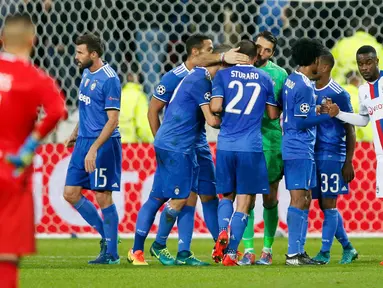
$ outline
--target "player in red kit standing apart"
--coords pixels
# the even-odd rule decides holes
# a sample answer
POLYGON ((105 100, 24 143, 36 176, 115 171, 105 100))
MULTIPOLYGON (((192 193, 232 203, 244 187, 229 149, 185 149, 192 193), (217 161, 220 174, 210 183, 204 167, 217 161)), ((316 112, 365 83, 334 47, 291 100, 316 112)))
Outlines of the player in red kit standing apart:
POLYGON ((29 16, 25 14, 16 14, 6 18, 1 34, 1 38, 4 51, 0 53, 0 184, 2 188, 0 194, 0 287, 5 288, 17 287, 18 263, 21 256, 35 252, 33 199, 32 190, 32 175, 33 169, 31 165, 34 153, 40 142, 56 125, 65 114, 65 107, 62 95, 51 78, 39 69, 29 62, 29 56, 32 49, 35 35, 35 28, 29 16), (43 107, 46 117, 40 122, 36 124, 38 107, 43 107))

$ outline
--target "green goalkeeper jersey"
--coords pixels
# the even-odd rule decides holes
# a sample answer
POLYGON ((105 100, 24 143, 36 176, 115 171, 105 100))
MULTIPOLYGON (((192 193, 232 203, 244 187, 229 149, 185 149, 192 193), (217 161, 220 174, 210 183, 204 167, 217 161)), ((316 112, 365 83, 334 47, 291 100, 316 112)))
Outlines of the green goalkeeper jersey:
MULTIPOLYGON (((282 130, 280 126, 280 119, 272 120, 270 119, 265 111, 262 122, 263 149, 265 151, 271 151, 269 150, 277 151, 281 151, 282 134, 282 130)), ((283 85, 285 81, 288 76, 286 70, 275 64, 271 61, 268 61, 266 66, 258 68, 265 71, 271 78, 273 82, 275 99, 278 102, 282 96, 281 94, 283 85)))

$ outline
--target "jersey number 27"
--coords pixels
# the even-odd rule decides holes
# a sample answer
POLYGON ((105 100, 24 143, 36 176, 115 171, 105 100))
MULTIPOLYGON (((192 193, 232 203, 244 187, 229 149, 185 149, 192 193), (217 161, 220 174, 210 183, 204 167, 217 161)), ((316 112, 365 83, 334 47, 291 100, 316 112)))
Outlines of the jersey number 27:
MULTIPOLYGON (((236 114, 240 114, 243 112, 239 109, 234 108, 241 100, 243 97, 244 93, 244 88, 242 82, 236 80, 229 82, 228 88, 232 89, 236 86, 238 86, 238 90, 237 93, 233 99, 228 103, 224 112, 236 114)), ((245 87, 254 87, 252 95, 248 104, 245 109, 243 114, 248 116, 251 112, 253 108, 260 93, 261 89, 260 85, 258 83, 250 82, 245 85, 245 87)))

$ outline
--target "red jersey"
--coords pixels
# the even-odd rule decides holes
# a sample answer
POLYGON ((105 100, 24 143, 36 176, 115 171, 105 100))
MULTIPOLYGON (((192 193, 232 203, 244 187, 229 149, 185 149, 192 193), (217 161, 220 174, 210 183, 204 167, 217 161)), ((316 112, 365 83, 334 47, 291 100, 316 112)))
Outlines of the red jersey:
POLYGON ((35 128, 38 108, 43 107, 46 117, 39 123, 37 128, 39 133, 42 137, 46 136, 56 125, 59 120, 65 115, 65 109, 64 100, 60 91, 52 78, 28 61, 19 59, 11 54, 5 53, 0 53, 0 151, 7 153, 16 153, 20 147, 35 128))
POLYGON ((32 182, 31 174, 34 168, 28 167, 21 176, 16 178, 11 177, 15 167, 4 160, 7 154, 16 154, 20 147, 35 128, 38 108, 42 106, 46 115, 42 121, 38 123, 37 131, 42 138, 48 134, 65 114, 65 107, 62 95, 52 79, 39 69, 28 62, 6 53, 0 53, 0 186, 2 190, 0 194, 0 241, 0 254, 8 254, 23 255, 35 252, 33 205, 32 182))

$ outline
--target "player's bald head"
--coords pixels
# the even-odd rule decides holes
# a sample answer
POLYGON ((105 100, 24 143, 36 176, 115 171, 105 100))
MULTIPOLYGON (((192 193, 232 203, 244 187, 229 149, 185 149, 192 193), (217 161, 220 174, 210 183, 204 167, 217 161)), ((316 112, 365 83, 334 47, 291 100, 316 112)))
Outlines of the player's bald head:
POLYGON ((35 34, 35 27, 29 15, 25 13, 17 13, 19 14, 10 15, 5 19, 1 34, 1 37, 5 47, 10 46, 17 46, 21 47, 26 46, 33 46, 33 41, 35 34))

